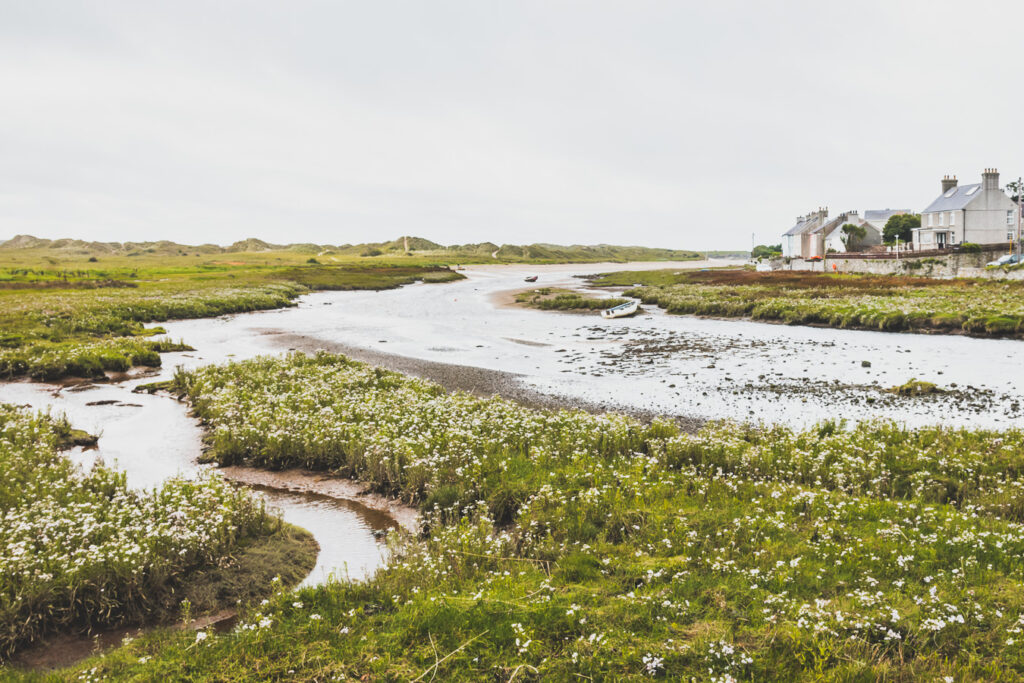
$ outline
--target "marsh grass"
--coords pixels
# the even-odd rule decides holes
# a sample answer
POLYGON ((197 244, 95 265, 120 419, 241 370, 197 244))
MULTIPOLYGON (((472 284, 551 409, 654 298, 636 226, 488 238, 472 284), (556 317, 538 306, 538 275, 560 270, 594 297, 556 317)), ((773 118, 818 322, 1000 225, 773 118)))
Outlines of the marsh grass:
POLYGON ((87 631, 98 627, 146 621, 177 606, 176 594, 190 573, 222 564, 244 545, 279 531, 281 521, 266 512, 261 502, 212 474, 193 480, 174 478, 153 491, 137 491, 127 488, 124 474, 98 465, 85 473, 57 450, 81 437, 66 421, 0 404, 0 534, 0 659, 9 655, 15 648, 54 631, 87 631))
POLYGON ((918 396, 942 393, 945 391, 934 383, 919 380, 913 378, 906 383, 892 387, 887 391, 903 396, 918 396))
POLYGON ((605 286, 641 285, 627 291, 626 295, 640 298, 643 303, 661 306, 669 313, 721 317, 741 317, 797 325, 817 325, 840 328, 919 332, 958 333, 987 337, 1024 337, 1024 287, 1021 283, 974 280, 937 280, 925 278, 860 275, 830 275, 799 273, 758 273, 746 270, 713 270, 709 271, 660 271, 612 273, 595 278, 594 283, 605 286))
POLYGON ((1019 645, 1024 619, 1024 483, 1018 461, 1024 434, 943 428, 908 429, 892 423, 824 424, 807 430, 718 423, 690 435, 666 420, 645 423, 621 416, 531 410, 501 399, 480 399, 331 355, 254 360, 177 374, 175 382, 209 427, 212 458, 273 467, 301 465, 339 472, 421 506, 423 535, 394 539, 391 565, 364 583, 339 582, 280 595, 246 615, 234 632, 202 640, 183 635, 143 639, 64 674, 146 678, 336 680, 561 680, 582 679, 815 680, 1021 680, 1024 662, 1019 645))
POLYGON ((135 366, 159 366, 161 352, 190 349, 187 345, 166 340, 143 340, 157 331, 145 325, 164 320, 200 318, 292 306, 297 297, 309 291, 331 289, 390 289, 418 281, 440 283, 463 279, 462 275, 443 266, 410 264, 285 265, 249 264, 182 264, 181 259, 169 258, 163 266, 143 261, 131 268, 114 265, 98 270, 85 268, 50 270, 43 268, 7 268, 7 281, 0 277, 0 379, 26 376, 38 380, 52 380, 68 376, 98 377, 108 372, 120 372, 135 366))
POLYGON ((515 298, 516 303, 528 307, 543 310, 586 311, 602 310, 629 302, 625 298, 607 298, 601 299, 571 290, 547 287, 517 294, 515 298))

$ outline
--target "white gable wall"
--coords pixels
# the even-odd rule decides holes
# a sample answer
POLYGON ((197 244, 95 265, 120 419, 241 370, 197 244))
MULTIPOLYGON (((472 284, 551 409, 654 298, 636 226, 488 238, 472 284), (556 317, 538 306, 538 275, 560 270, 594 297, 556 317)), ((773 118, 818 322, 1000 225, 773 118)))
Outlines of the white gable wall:
POLYGON ((870 222, 851 216, 850 219, 845 221, 838 227, 829 234, 825 241, 826 250, 834 250, 835 252, 842 253, 848 251, 842 241, 843 234, 841 226, 850 223, 864 227, 866 233, 864 238, 857 240, 853 246, 855 251, 863 251, 866 247, 881 244, 881 232, 870 222))
POLYGON ((782 252, 784 257, 790 258, 799 256, 800 236, 798 235, 784 235, 782 239, 782 252))
POLYGON ((1002 190, 978 191, 978 197, 969 204, 964 212, 963 238, 957 240, 985 244, 996 243, 1011 240, 1016 231, 1017 220, 1017 207, 1002 190))

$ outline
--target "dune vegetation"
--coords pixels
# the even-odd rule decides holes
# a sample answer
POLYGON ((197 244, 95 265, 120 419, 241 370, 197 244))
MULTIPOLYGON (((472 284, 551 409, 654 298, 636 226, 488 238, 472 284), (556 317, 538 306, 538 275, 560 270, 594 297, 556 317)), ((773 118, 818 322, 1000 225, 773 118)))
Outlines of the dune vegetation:
POLYGON ((661 306, 669 313, 721 317, 742 317, 787 324, 890 331, 952 333, 989 337, 1024 338, 1024 283, 967 279, 945 280, 888 276, 793 273, 789 272, 759 273, 748 270, 718 269, 702 271, 629 271, 605 274, 592 280, 595 285, 631 287, 624 294, 642 299, 642 303, 661 306))
MULTIPOLYGON (((232 591, 231 598, 256 597, 269 592, 269 578, 284 573, 292 586, 312 566, 316 547, 307 534, 284 529, 279 519, 267 513, 261 501, 212 473, 193 480, 171 479, 152 492, 128 489, 123 474, 99 464, 85 473, 57 450, 75 437, 67 421, 0 404, 0 518, 0 662, 18 648, 53 632, 89 632, 114 625, 150 623, 177 614, 183 597, 196 596, 196 578, 248 547, 270 543, 287 546, 287 552, 264 570, 264 582, 260 586, 251 571, 245 582, 256 591, 232 591)), ((235 604, 225 595, 209 595, 194 602, 195 613, 235 604)))
POLYGON ((1024 635, 1024 471, 1018 464, 1024 433, 935 428, 909 429, 890 423, 822 424, 808 430, 713 423, 694 435, 663 419, 647 423, 623 416, 529 409, 499 398, 481 399, 329 354, 258 359, 178 373, 173 384, 207 424, 211 460, 278 468, 299 465, 338 472, 421 507, 423 534, 393 539, 392 563, 365 583, 338 582, 278 595, 248 612, 229 634, 154 633, 60 675, 135 679, 430 680, 591 680, 664 678, 671 680, 1019 680, 1024 677, 1020 640, 1024 635))
POLYGON ((41 261, 51 264, 119 262, 124 259, 143 261, 156 257, 180 260, 182 264, 241 261, 271 264, 308 263, 310 259, 326 265, 384 262, 390 264, 418 265, 468 263, 578 263, 677 260, 694 260, 703 255, 694 251, 619 245, 560 245, 539 243, 522 245, 487 242, 456 245, 443 245, 421 237, 400 237, 390 241, 356 244, 273 244, 252 237, 226 246, 210 244, 188 245, 168 241, 144 242, 100 242, 69 239, 50 240, 20 235, 0 244, 1 260, 35 267, 41 261))

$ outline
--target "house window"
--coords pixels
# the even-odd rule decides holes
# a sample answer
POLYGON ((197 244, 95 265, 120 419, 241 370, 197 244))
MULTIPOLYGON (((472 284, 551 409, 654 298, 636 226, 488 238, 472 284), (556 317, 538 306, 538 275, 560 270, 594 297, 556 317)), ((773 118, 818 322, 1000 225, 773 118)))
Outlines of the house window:
POLYGON ((933 214, 928 214, 928 219, 927 223, 928 227, 932 227, 933 223, 933 214))
POLYGON ((955 217, 956 219, 956 212, 950 212, 950 216, 949 225, 952 226, 956 224, 955 217))
POLYGON ((1007 225, 1013 225, 1015 221, 1014 220, 1014 210, 1007 210, 1006 215, 1006 219, 1007 225))
POLYGON ((941 212, 938 215, 938 225, 941 226, 945 224, 945 213, 941 212))

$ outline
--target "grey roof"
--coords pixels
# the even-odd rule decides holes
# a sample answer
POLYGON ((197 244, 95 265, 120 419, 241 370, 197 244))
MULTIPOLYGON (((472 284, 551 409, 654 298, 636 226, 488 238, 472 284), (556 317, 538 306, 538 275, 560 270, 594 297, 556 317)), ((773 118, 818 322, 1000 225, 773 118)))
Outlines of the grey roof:
POLYGON ((871 222, 883 222, 888 220, 892 216, 898 214, 908 214, 912 212, 908 209, 898 209, 896 210, 888 209, 882 210, 865 210, 864 215, 864 220, 871 222))
POLYGON ((975 184, 965 185, 956 187, 951 196, 941 195, 930 204, 924 211, 924 213, 963 209, 972 201, 978 197, 981 184, 975 184), (972 188, 976 190, 972 193, 968 194, 972 188))
POLYGON ((811 231, 814 234, 821 233, 827 237, 829 235, 837 228, 850 221, 850 214, 846 214, 844 213, 829 221, 822 224, 811 231))
POLYGON ((820 218, 816 214, 805 218, 785 233, 783 236, 789 236, 801 234, 817 226, 820 218))

